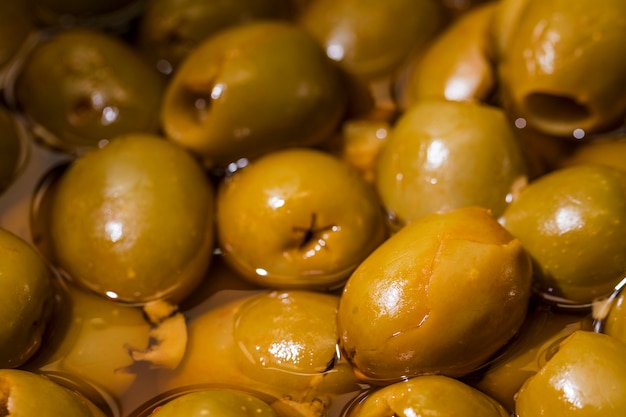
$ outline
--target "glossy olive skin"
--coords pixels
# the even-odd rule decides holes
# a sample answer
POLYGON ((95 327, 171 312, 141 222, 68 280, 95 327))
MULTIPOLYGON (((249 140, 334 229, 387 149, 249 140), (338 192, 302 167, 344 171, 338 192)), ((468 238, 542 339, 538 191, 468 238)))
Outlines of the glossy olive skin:
POLYGON ((571 137, 577 129, 590 133, 605 131, 623 123, 626 112, 626 87, 623 81, 626 71, 626 57, 618 52, 626 41, 626 24, 623 17, 626 13, 626 3, 620 0, 582 1, 573 4, 565 0, 531 1, 509 0, 500 3, 502 23, 496 23, 496 39, 500 38, 499 63, 499 74, 505 106, 514 117, 522 117, 539 130, 556 136, 571 137))
POLYGON ((530 378, 518 392, 516 400, 516 413, 519 417, 552 416, 575 417, 600 416, 613 417, 622 416, 626 407, 626 382, 624 378, 626 371, 626 344, 619 340, 603 334, 579 330, 572 334, 561 343, 558 350, 536 375, 530 378))
POLYGON ((255 416, 264 417, 277 417, 276 413, 268 404, 252 395, 240 392, 221 390, 210 390, 206 390, 185 394, 172 400, 155 410, 151 415, 155 417, 178 417, 182 416, 193 417, 217 416, 232 417, 251 417, 255 416))
POLYGON ((517 189, 526 184, 528 173, 521 147, 507 118, 501 109, 476 102, 458 102, 432 99, 420 101, 403 113, 392 129, 378 157, 376 185, 384 205, 391 218, 400 225, 409 223, 428 213, 474 205, 482 206, 490 209, 497 218, 501 214, 517 189))
POLYGON ((227 263, 253 283, 269 288, 302 288, 323 290, 334 289, 342 285, 359 263, 387 237, 386 221, 375 191, 356 170, 338 158, 318 150, 303 148, 294 148, 267 154, 224 180, 218 190, 216 212, 218 242, 227 263))
POLYGON ((448 16, 445 7, 437 0, 424 0, 417 2, 409 0, 374 1, 344 0, 318 0, 313 2, 304 10, 299 19, 300 24, 316 37, 323 46, 328 56, 339 63, 347 72, 365 80, 369 80, 393 75, 405 62, 411 53, 424 48, 438 33, 446 23, 448 16))
POLYGON ((348 417, 404 417, 428 415, 434 417, 462 416, 471 417, 508 417, 509 415, 499 403, 481 392, 458 380, 440 375, 423 375, 389 385, 374 391, 369 394, 355 407, 348 413, 348 417))
POLYGON ((470 100, 487 101, 494 92, 497 78, 490 35, 491 24, 496 6, 496 2, 488 2, 487 4, 478 6, 468 11, 444 29, 440 35, 431 42, 424 52, 416 57, 414 65, 409 69, 406 84, 401 85, 401 94, 405 96, 405 107, 425 98, 438 98, 450 100, 470 100))
POLYGON ((336 357, 336 342, 338 337, 336 319, 338 296, 316 292, 291 290, 287 291, 267 291, 232 294, 222 302, 217 298, 211 308, 203 308, 187 312, 189 341, 186 355, 178 368, 172 371, 161 371, 159 378, 159 386, 162 391, 198 384, 210 384, 254 391, 277 398, 272 406, 277 409, 320 407, 322 411, 327 409, 338 395, 355 392, 360 389, 349 365, 344 359, 336 357))
POLYGON ((5 108, 0 107, 0 194, 8 188, 22 167, 25 160, 25 153, 27 152, 23 143, 17 122, 12 114, 5 108))
POLYGON ((527 316, 526 321, 510 344, 506 347, 502 354, 493 359, 487 367, 467 377, 465 381, 493 398, 511 412, 515 411, 515 395, 527 379, 536 374, 539 370, 551 357, 558 348, 558 344, 565 338, 576 330, 592 330, 592 322, 588 317, 587 312, 574 312, 560 311, 540 303, 535 303, 527 316))
POLYGON ((346 106, 346 94, 341 82, 339 71, 327 57, 319 44, 305 31, 292 23, 264 21, 231 27, 202 42, 184 61, 168 85, 161 110, 161 119, 164 132, 171 140, 188 148, 198 155, 207 167, 224 167, 242 158, 254 158, 270 151, 298 145, 307 146, 321 143, 333 133, 343 116, 346 106))
POLYGON ((338 321, 341 348, 361 379, 379 384, 425 374, 433 373, 456 377, 466 375, 482 364, 515 334, 524 320, 530 295, 531 275, 531 262, 518 240, 514 238, 483 208, 470 207, 437 214, 427 215, 400 229, 361 263, 345 285, 338 311, 338 321))
POLYGON ((594 298, 608 295, 621 278, 626 266, 626 243, 622 238, 626 232, 626 173, 615 168, 598 165, 578 165, 553 171, 538 178, 523 189, 502 215, 501 222, 512 234, 518 237, 535 262, 534 285, 537 292, 549 298, 555 298, 566 303, 583 304, 591 302, 594 298))
POLYGON ((90 152, 77 159, 60 178, 51 198, 49 224, 50 245, 54 264, 67 274, 70 279, 104 296, 127 302, 141 303, 164 298, 174 303, 179 302, 199 285, 209 265, 214 244, 213 231, 214 190, 199 163, 183 149, 159 136, 143 134, 130 134, 115 138, 105 147, 90 152))
POLYGON ((75 417, 106 417, 105 413, 97 408, 91 403, 79 394, 58 384, 45 376, 27 371, 14 369, 0 369, 0 397, 5 405, 5 415, 29 417, 39 416, 44 417, 62 416, 75 417))
POLYGON ((43 141, 49 145, 71 153, 78 153, 85 149, 95 148, 101 142, 122 134, 138 132, 155 133, 158 129, 158 112, 165 82, 160 74, 139 57, 139 53, 114 35, 105 32, 84 28, 72 28, 43 39, 28 56, 15 82, 15 104, 39 127, 35 131, 43 141))
POLYGON ((21 366, 35 354, 41 347, 43 334, 49 320, 54 295, 51 283, 52 277, 48 268, 44 261, 30 244, 11 232, 2 228, 0 232, 0 364, 1 368, 15 368, 21 366))
POLYGON ((233 25, 246 23, 252 20, 271 19, 289 19, 293 13, 290 0, 240 0, 235 2, 226 0, 209 1, 199 0, 152 0, 147 2, 139 24, 137 44, 140 49, 162 72, 169 74, 177 69, 180 63, 200 42, 221 30, 233 25))

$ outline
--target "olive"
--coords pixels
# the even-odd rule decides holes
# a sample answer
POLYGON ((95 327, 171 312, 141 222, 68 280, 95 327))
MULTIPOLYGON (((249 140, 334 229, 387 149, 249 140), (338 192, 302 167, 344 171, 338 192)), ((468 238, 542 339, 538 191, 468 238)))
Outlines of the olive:
POLYGON ((555 170, 536 179, 523 189, 503 213, 500 223, 519 239, 534 261, 534 287, 539 294, 558 303, 575 304, 585 304, 610 293, 621 278, 626 268, 626 242, 622 238, 626 232, 626 172, 607 166, 585 164, 555 170))
POLYGON ((529 174, 520 144, 505 114, 501 109, 476 102, 461 102, 432 99, 420 101, 404 112, 392 128, 378 156, 376 184, 383 203, 391 218, 400 226, 429 213, 474 205, 489 208, 496 217, 500 215, 518 189, 526 184, 529 174))
POLYGON ((496 89, 496 77, 490 32, 492 19, 497 6, 495 2, 489 2, 471 9, 454 21, 436 38, 425 49, 423 53, 414 58, 415 62, 407 71, 406 80, 400 87, 400 94, 404 99, 406 107, 424 98, 438 98, 450 100, 476 100, 484 102, 488 101, 496 89))
POLYGON ((512 413, 515 408, 515 395, 527 379, 537 373, 556 351, 560 342, 566 337, 577 330, 592 330, 592 322, 589 318, 587 312, 561 311, 544 304, 536 302, 532 305, 525 322, 511 342, 504 348, 502 352, 491 360, 486 367, 465 378, 465 382, 485 393, 496 400, 512 413))
POLYGON ((607 335, 583 330, 577 330, 560 343, 557 351, 540 370, 537 374, 528 379, 516 395, 516 415, 520 417, 551 416, 576 417, 599 416, 614 417, 623 416, 626 405, 626 384, 624 376, 626 372, 626 343, 607 335))
POLYGON ((467 374, 483 364, 515 335, 522 324, 527 311, 531 285, 531 262, 520 242, 498 223, 487 209, 476 207, 467 207, 446 212, 429 214, 404 227, 382 244, 360 264, 345 285, 339 305, 338 322, 341 348, 361 379, 378 383, 387 383, 428 373, 459 377, 467 374))
POLYGON ((417 2, 412 0, 365 1, 355 0, 318 0, 311 3, 302 13, 299 18, 299 23, 317 38, 330 58, 337 62, 349 73, 366 80, 393 76, 406 61, 411 53, 424 48, 439 32, 447 22, 448 15, 446 9, 439 0, 421 0, 417 2))
POLYGON ((242 392, 214 389, 208 389, 187 393, 175 398, 156 409, 151 415, 155 417, 178 417, 182 416, 191 417, 209 417, 213 416, 236 417, 276 417, 277 413, 265 402, 256 396, 242 392))
POLYGON ((151 0, 147 2, 139 23, 137 45, 142 52, 163 73, 170 74, 177 69, 181 62, 201 41, 226 28, 238 24, 244 24, 253 20, 270 19, 289 19, 293 14, 291 0, 240 0, 235 2, 226 0, 214 0, 209 2, 202 0, 151 0))
POLYGON ((625 300, 626 294, 621 291, 611 302, 609 311, 603 321, 603 327, 601 328, 602 332, 618 339, 626 343, 626 302, 625 300))
POLYGON ((31 33, 35 31, 36 27, 34 18, 26 3, 22 0, 5 0, 0 3, 0 79, 2 79, 2 73, 17 55, 31 33))
POLYGON ((346 108, 346 94, 342 86, 340 72, 327 57, 319 44, 304 30, 292 23, 275 21, 257 21, 228 28, 205 40, 190 53, 173 76, 166 90, 161 111, 162 126, 169 139, 190 149, 202 159, 207 167, 224 167, 242 158, 254 158, 270 151, 297 145, 306 146, 319 144, 328 138, 338 126, 346 108))
POLYGON ((5 228, 0 228, 0 367, 5 368, 15 368, 21 366, 33 356, 41 347, 43 334, 49 321, 54 298, 53 288, 51 284, 52 276, 46 264, 35 249, 27 242, 5 228))
POLYGON ((27 151, 22 138, 23 133, 18 122, 12 113, 4 107, 0 107, 0 194, 4 192, 12 183, 26 162, 27 151))
POLYGON ((336 312, 339 299, 337 295, 302 290, 274 291, 241 292, 231 299, 207 309, 201 309, 187 313, 189 341, 186 354, 181 363, 175 370, 159 370, 159 390, 165 391, 203 384, 234 387, 245 390, 250 390, 277 398, 272 406, 277 409, 316 409, 323 412, 332 406, 334 400, 340 395, 359 391, 360 387, 348 363, 337 355, 336 347, 337 337, 336 312))
POLYGON ((88 1, 78 0, 26 0, 25 3, 29 4, 38 20, 43 25, 63 26, 64 27, 74 25, 111 26, 116 26, 121 21, 129 20, 137 14, 140 10, 143 0, 92 0, 88 1))
POLYGON ((626 112, 626 85, 623 81, 626 74, 626 56, 620 53, 626 40, 626 2, 621 0, 579 1, 574 4, 563 0, 529 1, 507 0, 499 3, 501 10, 497 13, 495 35, 499 46, 498 56, 500 81, 504 105, 514 118, 520 117, 539 130, 557 136, 580 138, 587 134, 607 131, 623 123, 626 112))
POLYGON ((560 167, 564 167, 581 164, 601 164, 617 168, 622 170, 626 170, 626 135, 622 135, 605 139, 581 143, 576 149, 560 161, 560 167))
POLYGON ((55 382, 46 376, 23 370, 13 369, 0 369, 0 397, 3 412, 6 416, 41 417, 56 417, 60 416, 75 417, 106 417, 105 413, 83 397, 82 395, 55 382))
POLYGON ((440 375, 418 376, 377 389, 367 395, 348 413, 346 417, 408 417, 419 416, 440 417, 456 416, 475 417, 508 417, 509 413, 495 400, 476 389, 456 379, 440 375))
POLYGON ((307 148, 292 148, 266 154, 224 180, 218 190, 216 212, 218 242, 226 262, 243 276, 257 285, 274 288, 302 288, 322 290, 335 289, 342 285, 358 264, 387 237, 385 218, 375 191, 356 170, 338 158, 318 150, 307 148))
POLYGON ((90 151, 74 161, 58 180, 50 197, 48 226, 49 244, 53 263, 71 280, 103 296, 138 304, 162 298, 177 304, 200 284, 209 265, 214 244, 213 217, 214 192, 212 185, 198 162, 185 150, 159 136, 146 134, 129 134, 113 138, 106 146, 90 151))
POLYGON ((147 64, 131 46, 112 34, 85 28, 72 28, 43 38, 26 57, 15 81, 14 90, 14 103, 35 125, 34 132, 44 143, 67 152, 78 153, 85 149, 95 148, 100 143, 122 134, 139 132, 156 133, 159 127, 158 111, 165 83, 161 75, 147 64))

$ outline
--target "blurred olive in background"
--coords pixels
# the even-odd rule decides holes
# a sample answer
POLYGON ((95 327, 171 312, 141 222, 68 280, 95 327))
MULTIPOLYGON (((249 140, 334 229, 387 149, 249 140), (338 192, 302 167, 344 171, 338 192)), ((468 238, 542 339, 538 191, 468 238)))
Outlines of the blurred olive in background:
POLYGON ((146 8, 139 21, 137 44, 142 53, 164 74, 170 74, 177 69, 180 63, 197 45, 210 36, 227 27, 264 19, 291 19, 295 12, 292 5, 292 0, 210 0, 147 0, 146 8))
POLYGON ((101 31, 84 28, 73 28, 43 37, 26 58, 13 85, 15 106, 26 115, 34 125, 33 130, 36 136, 48 145, 72 153, 78 153, 84 150, 97 147, 100 143, 120 134, 140 132, 155 133, 159 127, 158 112, 166 81, 157 71, 146 63, 133 48, 114 35, 101 31))
POLYGON ((498 45, 499 77, 504 105, 514 118, 521 117, 540 131, 557 136, 580 138, 585 135, 609 130, 623 123, 626 112, 626 54, 622 53, 626 40, 626 3, 622 0, 588 0, 573 2, 566 0, 505 0, 499 3, 494 26, 494 35, 498 45))
POLYGON ((561 160, 560 167, 583 164, 598 164, 610 166, 622 170, 626 170, 626 135, 622 134, 614 137, 609 137, 602 139, 582 143, 570 153, 571 154, 561 160))
POLYGON ((559 303, 580 304, 591 303, 595 298, 609 295, 626 270, 626 242, 623 238, 626 233, 626 172, 612 167, 593 164, 583 164, 555 170, 536 179, 523 189, 506 209, 501 218, 501 223, 518 238, 534 260, 534 276, 535 290, 547 298, 559 303))
POLYGON ((340 72, 311 35, 293 23, 282 21, 261 21, 238 25, 222 31, 206 40, 189 54, 168 85, 161 110, 161 121, 164 132, 169 139, 189 149, 201 158, 206 167, 223 168, 243 158, 256 158, 268 152, 293 146, 307 146, 318 145, 333 135, 345 113, 347 99, 340 72))
POLYGON ((24 3, 28 4, 40 24, 48 26, 61 26, 84 25, 99 26, 111 24, 114 25, 122 21, 125 21, 136 16, 141 11, 144 0, 91 0, 87 1, 83 0, 25 0, 24 3))
POLYGON ((501 109, 476 102, 435 100, 420 100, 404 112, 393 127, 380 151, 377 163, 376 185, 386 210, 397 227, 411 222, 426 214, 474 205, 486 207, 498 218, 519 188, 525 185, 528 179, 528 171, 521 146, 510 123, 501 109))
POLYGON ((389 0, 385 1, 371 0, 315 0, 304 10, 299 19, 300 24, 316 37, 330 58, 337 62, 349 73, 367 80, 391 76, 404 64, 410 54, 425 48, 448 22, 448 12, 439 0, 389 0))
MULTIPOLYGON (((4 82, 2 77, 2 73, 13 58, 15 58, 20 49, 24 44, 29 35, 37 29, 35 19, 27 3, 22 0, 4 0, 0 2, 0 82, 4 82)), ((0 90, 4 85, 0 84, 0 90)))
POLYGON ((24 139, 20 136, 23 134, 17 121, 12 113, 4 107, 0 107, 0 195, 7 189, 15 178, 26 161, 28 151, 24 139))

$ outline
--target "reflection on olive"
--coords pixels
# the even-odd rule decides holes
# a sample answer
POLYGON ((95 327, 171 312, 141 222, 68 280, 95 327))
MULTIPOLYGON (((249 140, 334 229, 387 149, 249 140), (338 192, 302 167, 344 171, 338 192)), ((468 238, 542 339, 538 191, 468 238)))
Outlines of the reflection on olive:
POLYGON ((456 379, 439 375, 426 375, 415 377, 383 387, 368 394, 348 413, 346 417, 411 417, 418 416, 441 417, 457 416, 472 417, 508 417, 509 413, 496 401, 478 390, 456 379))
POLYGON ((123 301, 141 303, 163 298, 175 303, 180 301, 199 285, 210 262, 214 242, 213 231, 213 189, 199 163, 182 148, 158 136, 143 134, 130 134, 112 139, 105 147, 87 153, 73 162, 54 186, 50 202, 49 235, 53 261, 70 279, 104 296, 123 301))
POLYGON ((139 53, 113 35, 92 29, 75 28, 66 30, 41 40, 27 57, 16 79, 14 88, 16 105, 35 123, 35 133, 48 145, 70 152, 77 152, 85 148, 95 148, 100 142, 121 134, 139 132, 156 132, 158 128, 158 111, 165 84, 160 74, 139 57, 139 53))
POLYGON ((0 303, 0 366, 4 368, 15 368, 21 366, 39 350, 42 344, 42 337, 49 321, 54 296, 51 281, 51 275, 45 262, 31 245, 10 231, 0 228, 0 303))
POLYGON ((474 370, 512 338, 522 324, 527 310, 531 283, 531 263, 519 241, 511 236, 484 208, 470 207, 441 213, 426 215, 399 230, 362 262, 346 283, 338 309, 338 321, 341 348, 361 379, 368 382, 385 383, 423 374, 435 373, 455 377, 462 376, 474 370))
POLYGON ((626 234, 626 172, 607 166, 585 164, 555 170, 538 178, 523 189, 503 214, 501 222, 512 234, 518 237, 534 261, 534 281, 536 290, 544 296, 558 302, 581 304, 590 303, 595 298, 608 295, 620 280, 626 268, 626 242, 623 238, 626 234))

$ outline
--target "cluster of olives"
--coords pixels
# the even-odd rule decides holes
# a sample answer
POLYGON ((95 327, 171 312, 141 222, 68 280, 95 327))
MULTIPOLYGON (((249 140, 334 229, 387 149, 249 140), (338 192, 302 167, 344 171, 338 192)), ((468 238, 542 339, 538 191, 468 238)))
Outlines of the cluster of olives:
POLYGON ((2 0, 0 12, 0 414, 91 417, 246 416, 290 417, 469 416, 623 416, 626 412, 626 180, 626 1, 614 0, 567 2, 560 0, 108 0, 2 0))

